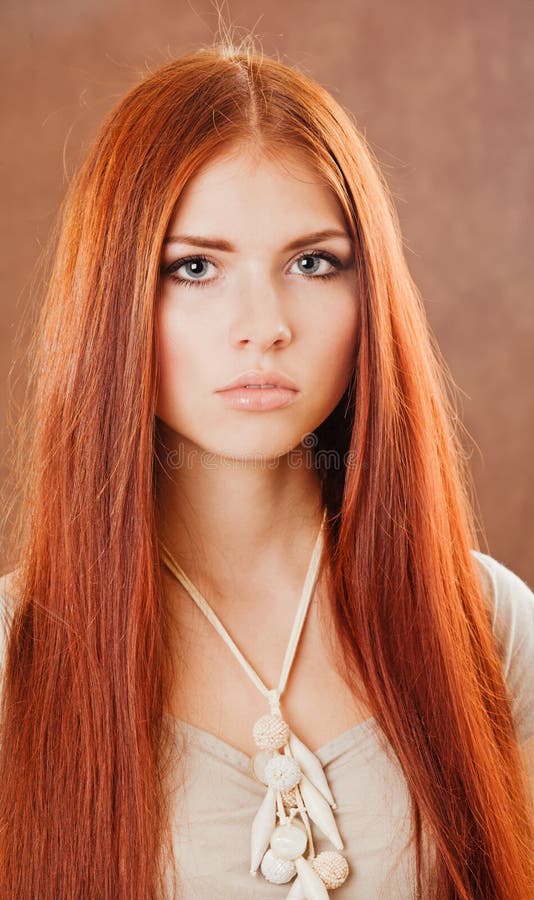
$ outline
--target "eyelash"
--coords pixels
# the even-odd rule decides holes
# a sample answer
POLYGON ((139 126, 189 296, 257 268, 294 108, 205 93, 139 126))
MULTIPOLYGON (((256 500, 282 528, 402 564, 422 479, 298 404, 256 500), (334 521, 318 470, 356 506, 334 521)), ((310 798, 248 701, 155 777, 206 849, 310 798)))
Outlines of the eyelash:
MULTIPOLYGON (((176 283, 188 287, 192 286, 201 287, 205 287, 211 284, 213 279, 208 280, 182 279, 174 273, 186 263, 200 261, 208 263, 212 262, 208 257, 202 254, 196 254, 196 255, 185 257, 178 260, 166 267, 162 267, 162 273, 167 276, 176 283)), ((334 267, 334 271, 318 275, 313 274, 308 276, 309 280, 325 280, 337 276, 339 272, 346 268, 339 258, 329 252, 314 250, 302 254, 293 261, 297 262, 301 259, 310 257, 317 258, 322 258, 329 262, 334 267)))

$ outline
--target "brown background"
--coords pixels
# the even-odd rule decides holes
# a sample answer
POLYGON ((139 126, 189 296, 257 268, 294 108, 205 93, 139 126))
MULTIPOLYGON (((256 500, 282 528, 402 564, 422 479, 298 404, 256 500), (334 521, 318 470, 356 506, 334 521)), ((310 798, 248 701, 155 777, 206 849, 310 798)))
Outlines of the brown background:
MULTIPOLYGON (((471 461, 488 551, 534 585, 534 480, 532 476, 532 440, 534 436, 532 151, 534 134, 534 5, 530 2, 394 0, 291 0, 231 0, 223 7, 224 20, 233 22, 237 39, 253 28, 267 53, 276 53, 318 79, 354 112, 390 183, 401 219, 408 264, 424 298, 430 323, 462 394, 462 418, 475 443, 471 461)), ((104 114, 143 72, 174 56, 211 42, 218 24, 212 2, 106 2, 98 0, 4 2, 0 34, 5 132, 2 149, 2 296, 0 306, 0 438, 2 454, 1 481, 5 481, 9 467, 5 455, 8 394, 20 389, 7 377, 14 358, 14 339, 22 317, 39 299, 31 283, 35 266, 67 184, 104 114)))

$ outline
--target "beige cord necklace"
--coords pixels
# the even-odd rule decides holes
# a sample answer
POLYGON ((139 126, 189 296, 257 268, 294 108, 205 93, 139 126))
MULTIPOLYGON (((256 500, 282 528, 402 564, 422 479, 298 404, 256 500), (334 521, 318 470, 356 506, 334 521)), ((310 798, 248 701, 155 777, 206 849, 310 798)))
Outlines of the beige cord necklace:
POLYGON ((164 543, 160 541, 162 561, 188 592, 194 601, 223 639, 249 677, 269 702, 270 712, 259 718, 253 728, 253 739, 259 750, 251 762, 253 774, 268 789, 252 823, 250 845, 250 873, 256 877, 258 868, 267 880, 275 884, 288 883, 296 876, 286 900, 328 900, 328 892, 344 883, 349 872, 347 860, 339 853, 343 845, 332 811, 336 806, 320 761, 294 734, 281 716, 280 699, 286 685, 318 575, 323 545, 323 531, 327 511, 325 507, 284 658, 278 688, 268 689, 241 652, 222 623, 173 557, 164 543), (337 849, 315 855, 311 821, 337 849))

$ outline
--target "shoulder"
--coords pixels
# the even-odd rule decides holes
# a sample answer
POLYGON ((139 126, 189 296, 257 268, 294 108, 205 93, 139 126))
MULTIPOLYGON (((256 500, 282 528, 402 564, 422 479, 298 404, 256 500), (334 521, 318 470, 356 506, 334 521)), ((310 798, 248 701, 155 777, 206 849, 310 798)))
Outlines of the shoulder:
POLYGON ((0 576, 0 594, 2 609, 2 613, 4 613, 4 608, 6 608, 8 612, 15 602, 18 594, 21 569, 14 569, 12 571, 0 576))
POLYGON ((3 668, 4 653, 7 636, 17 598, 19 570, 18 568, 6 574, 0 576, 0 667, 3 668))
POLYGON ((502 651, 505 674, 509 673, 514 663, 514 655, 521 648, 534 650, 534 593, 527 583, 515 573, 493 557, 476 550, 471 550, 478 563, 491 616, 493 633, 502 651))
POLYGON ((2 615, 8 614, 13 606, 16 602, 16 598, 18 594, 19 585, 20 569, 16 569, 12 571, 0 576, 0 589, 1 611, 2 615))
POLYGON ((516 722, 520 744, 534 735, 534 594, 530 586, 515 573, 493 557, 479 551, 471 550, 477 562, 491 619, 492 629, 502 665, 516 722))

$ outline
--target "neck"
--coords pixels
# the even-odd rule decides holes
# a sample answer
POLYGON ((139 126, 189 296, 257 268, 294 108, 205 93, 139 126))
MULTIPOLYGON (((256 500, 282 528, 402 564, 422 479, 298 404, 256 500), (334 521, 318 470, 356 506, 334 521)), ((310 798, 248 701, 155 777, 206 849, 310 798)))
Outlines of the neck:
POLYGON ((158 530, 161 539, 192 581, 202 590, 200 583, 213 595, 232 596, 254 593, 256 585, 265 592, 266 585, 275 590, 277 583, 285 584, 285 591, 300 591, 323 514, 323 504, 320 481, 316 469, 296 464, 297 456, 278 458, 276 466, 261 465, 256 461, 231 460, 210 454, 208 463, 197 454, 188 453, 186 465, 176 465, 177 456, 166 452, 158 477, 158 530))

